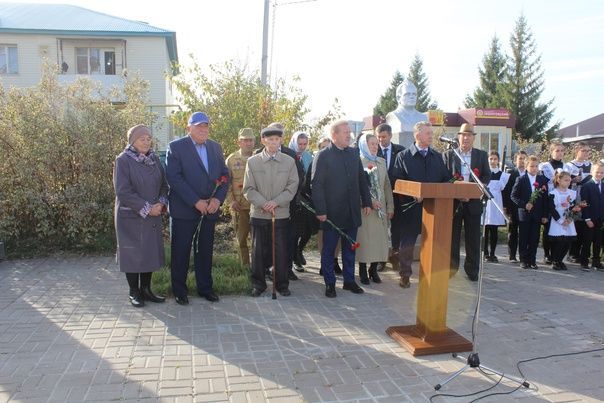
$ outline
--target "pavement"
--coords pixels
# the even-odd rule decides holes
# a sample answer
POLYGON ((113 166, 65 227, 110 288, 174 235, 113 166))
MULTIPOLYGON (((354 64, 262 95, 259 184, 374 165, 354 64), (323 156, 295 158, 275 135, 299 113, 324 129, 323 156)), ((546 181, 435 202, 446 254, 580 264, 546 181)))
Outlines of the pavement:
MULTIPOLYGON (((503 378, 470 367, 438 392, 449 395, 472 394, 494 386, 490 391, 463 397, 437 396, 434 387, 463 366, 465 362, 448 354, 414 357, 385 334, 386 327, 415 323, 417 266, 410 289, 400 289, 395 271, 382 272, 383 283, 366 286, 364 295, 355 295, 338 287, 337 299, 325 299, 323 280, 318 275, 318 255, 309 253, 307 271, 300 275, 300 281, 289 283, 293 295, 272 300, 269 293, 261 297, 223 296, 218 304, 190 296, 191 305, 183 307, 170 298, 165 304, 150 304, 139 310, 128 303, 126 280, 116 267, 114 257, 61 257, 0 262, 0 402, 193 402, 315 402, 340 401, 363 402, 426 402, 466 402, 489 393, 512 392, 519 385, 503 378)), ((550 355, 604 349, 604 272, 581 272, 576 264, 566 272, 555 272, 544 266, 538 271, 524 270, 502 258, 500 263, 486 263, 477 337, 477 351, 484 366, 518 377, 517 361, 550 355)), ((604 351, 529 361, 521 366, 530 386, 506 395, 488 396, 480 401, 579 402, 604 401, 604 351)), ((477 284, 467 280, 460 271, 449 283, 448 326, 470 339, 477 284)))

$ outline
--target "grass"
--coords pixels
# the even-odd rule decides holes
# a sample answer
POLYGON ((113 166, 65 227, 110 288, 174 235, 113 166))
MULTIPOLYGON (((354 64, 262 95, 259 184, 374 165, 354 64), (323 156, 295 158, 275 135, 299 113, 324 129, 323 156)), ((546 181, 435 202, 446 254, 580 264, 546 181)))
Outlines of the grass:
MULTIPOLYGON (((249 269, 245 268, 240 265, 238 256, 233 253, 216 254, 216 252, 213 257, 213 262, 212 273, 214 285, 213 287, 215 292, 220 295, 241 295, 248 294, 251 290, 251 285, 249 269)), ((152 279, 152 288, 154 292, 163 295, 172 295, 170 272, 170 248, 166 245, 166 266, 159 271, 154 273, 152 279)), ((197 292, 194 272, 190 271, 187 277, 187 285, 190 295, 196 295, 197 292)), ((191 256, 190 270, 193 270, 192 264, 193 260, 191 256)))

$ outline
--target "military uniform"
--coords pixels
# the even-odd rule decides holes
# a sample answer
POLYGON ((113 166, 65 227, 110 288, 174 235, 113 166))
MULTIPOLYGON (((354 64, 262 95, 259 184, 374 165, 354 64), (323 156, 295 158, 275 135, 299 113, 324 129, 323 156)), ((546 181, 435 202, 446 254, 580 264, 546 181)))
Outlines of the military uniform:
MULTIPOLYGON (((250 233, 250 204, 243 195, 243 185, 244 177, 247 161, 249 157, 241 154, 241 149, 227 156, 226 163, 231 179, 226 201, 231 207, 232 221, 236 236, 238 245, 238 250, 240 261, 243 266, 250 266, 250 254, 247 240, 250 233), (240 208, 239 213, 232 208, 233 200, 239 204, 240 208)), ((239 138, 243 138, 241 134, 239 138)))

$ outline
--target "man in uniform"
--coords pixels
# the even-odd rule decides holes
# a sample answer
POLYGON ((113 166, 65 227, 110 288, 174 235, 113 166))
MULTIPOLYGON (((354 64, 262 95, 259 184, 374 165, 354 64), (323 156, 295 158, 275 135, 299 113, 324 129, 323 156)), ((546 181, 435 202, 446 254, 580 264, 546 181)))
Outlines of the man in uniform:
POLYGON ((245 170, 248 158, 251 157, 255 144, 255 137, 252 128, 244 128, 239 131, 238 140, 239 150, 229 155, 226 160, 226 164, 228 168, 231 181, 227 194, 226 201, 230 207, 233 226, 236 236, 240 261, 243 266, 249 267, 250 263, 249 249, 247 240, 250 233, 250 205, 243 195, 243 183, 245 170))

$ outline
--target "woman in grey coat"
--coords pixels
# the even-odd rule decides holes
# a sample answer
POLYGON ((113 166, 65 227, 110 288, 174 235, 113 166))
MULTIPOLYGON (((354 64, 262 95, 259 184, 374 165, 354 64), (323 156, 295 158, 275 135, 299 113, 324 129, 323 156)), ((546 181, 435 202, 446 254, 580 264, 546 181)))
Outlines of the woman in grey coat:
POLYGON ((163 168, 158 157, 151 149, 152 140, 150 129, 144 125, 136 125, 127 131, 128 145, 115 161, 113 181, 116 195, 115 208, 115 225, 117 240, 117 260, 121 272, 125 272, 130 289, 129 296, 131 304, 136 307, 143 307, 145 300, 153 302, 164 302, 166 297, 154 295, 150 288, 152 272, 160 269, 164 264, 164 252, 161 215, 166 211, 168 187, 163 168))

